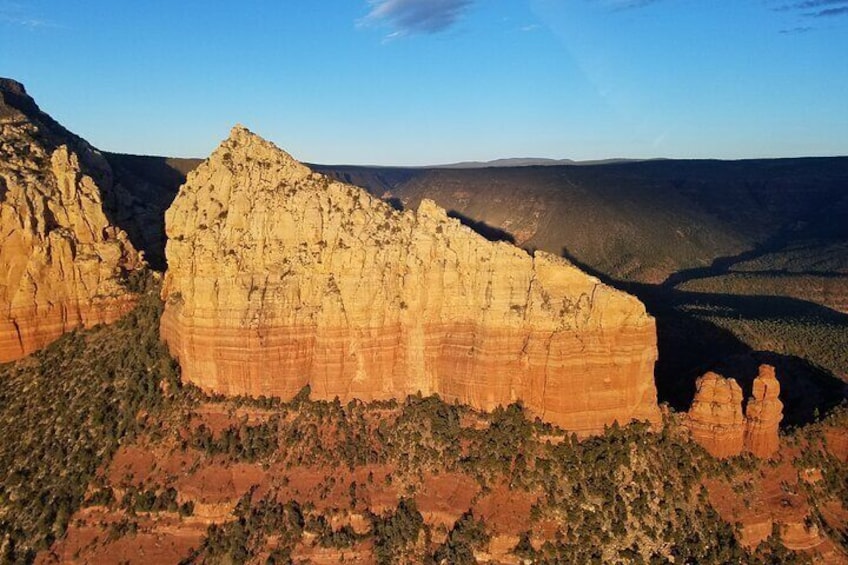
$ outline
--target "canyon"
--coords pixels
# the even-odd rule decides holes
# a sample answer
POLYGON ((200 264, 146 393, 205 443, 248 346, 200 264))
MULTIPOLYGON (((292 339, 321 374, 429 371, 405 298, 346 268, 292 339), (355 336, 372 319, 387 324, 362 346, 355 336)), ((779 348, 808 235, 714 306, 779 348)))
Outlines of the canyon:
POLYGON ((268 142, 238 125, 207 161, 193 171, 166 214, 168 268, 163 287, 162 337, 182 366, 183 378, 207 391, 229 395, 274 396, 289 400, 307 385, 314 399, 383 400, 422 392, 487 410, 521 400, 532 414, 580 434, 600 433, 607 425, 637 420, 660 421, 652 370, 657 356, 655 322, 638 300, 586 274, 562 258, 541 252, 531 255, 505 242, 489 242, 426 199, 414 210, 400 212, 361 189, 317 174, 268 142))

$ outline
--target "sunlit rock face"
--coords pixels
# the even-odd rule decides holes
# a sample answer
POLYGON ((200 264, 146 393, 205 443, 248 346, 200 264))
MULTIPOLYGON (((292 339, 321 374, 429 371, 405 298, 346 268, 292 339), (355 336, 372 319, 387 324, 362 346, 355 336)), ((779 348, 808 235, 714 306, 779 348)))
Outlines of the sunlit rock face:
POLYGON ((692 405, 688 413, 688 423, 692 437, 714 456, 721 458, 741 454, 744 443, 745 421, 742 409, 743 394, 741 389, 735 380, 725 378, 713 372, 708 372, 697 380, 696 387, 696 394, 692 405))
POLYGON ((166 305, 161 327, 162 336, 181 363, 184 378, 211 392, 290 398, 308 383, 315 399, 389 399, 422 391, 487 410, 519 400, 535 415, 578 433, 597 433, 613 421, 659 420, 653 369, 657 354, 655 322, 637 299, 605 285, 558 257, 538 252, 534 257, 509 244, 488 242, 426 199, 415 211, 398 212, 365 191, 315 173, 273 145, 238 125, 208 160, 191 174, 166 215, 168 270, 162 292, 166 305))
POLYGON ((687 416, 686 422, 693 438, 715 457, 721 458, 738 455, 747 450, 758 457, 768 458, 775 453, 779 446, 779 425, 783 416, 782 411, 783 405, 779 398, 780 386, 772 366, 761 364, 758 376, 754 379, 752 395, 749 399, 743 415, 743 393, 736 381, 709 371, 696 382, 696 395, 687 416))
POLYGON ((775 375, 774 367, 767 365, 760 365, 758 376, 754 379, 752 396, 749 400, 745 411, 746 417, 745 446, 750 452, 759 457, 766 458, 776 453, 779 447, 779 425, 783 417, 783 404, 779 399, 780 385, 775 375))
POLYGON ((123 231, 111 224, 103 206, 112 188, 111 170, 102 155, 40 111, 21 84, 8 79, 0 80, 0 362, 16 360, 49 343, 70 329, 113 321, 133 307, 136 297, 121 284, 129 272, 142 266, 144 262, 123 231))

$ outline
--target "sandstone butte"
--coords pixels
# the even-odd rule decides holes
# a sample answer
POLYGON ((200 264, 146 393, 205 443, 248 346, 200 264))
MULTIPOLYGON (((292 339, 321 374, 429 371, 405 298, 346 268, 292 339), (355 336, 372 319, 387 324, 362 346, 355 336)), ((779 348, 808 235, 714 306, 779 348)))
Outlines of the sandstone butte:
POLYGON ((0 78, 0 363, 18 359, 47 344, 73 328, 110 322, 132 308, 136 298, 120 283, 124 274, 143 265, 143 259, 128 240, 126 233, 111 224, 104 210, 104 202, 111 188, 111 170, 102 155, 41 112, 20 83, 0 78))
POLYGON ((309 384, 313 398, 344 401, 401 398, 420 391, 488 410, 520 400, 532 414, 581 434, 597 433, 613 421, 659 420, 653 369, 657 354, 655 322, 638 299, 607 286, 562 259, 541 252, 533 256, 509 244, 489 242, 425 199, 416 211, 398 211, 359 188, 330 180, 239 125, 214 153, 189 176, 166 215, 168 269, 162 291, 165 307, 160 333, 182 365, 183 378, 208 391, 230 395, 273 396, 289 399, 309 384))
POLYGON ((696 384, 696 395, 687 416, 687 425, 693 438, 715 457, 723 458, 738 455, 747 450, 758 457, 767 458, 775 453, 779 446, 778 428, 782 417, 782 403, 779 399, 780 386, 773 367, 761 364, 758 376, 754 379, 752 396, 749 400, 743 416, 743 397, 742 390, 735 380, 725 378, 711 371, 699 378, 696 384))

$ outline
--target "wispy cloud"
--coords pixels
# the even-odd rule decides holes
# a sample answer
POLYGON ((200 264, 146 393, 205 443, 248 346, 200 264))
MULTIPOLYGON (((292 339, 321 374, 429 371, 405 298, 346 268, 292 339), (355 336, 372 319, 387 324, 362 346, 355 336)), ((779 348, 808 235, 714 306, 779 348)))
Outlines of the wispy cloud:
POLYGON ((359 23, 367 25, 387 25, 395 30, 386 37, 390 39, 413 34, 434 34, 447 30, 456 23, 472 4, 474 0, 368 0, 371 7, 369 14, 359 23))
POLYGON ((43 28, 59 28, 61 26, 51 21, 33 16, 20 4, 12 2, 0 2, 0 23, 27 28, 33 30, 43 28))
POLYGON ((618 11, 642 8, 659 2, 662 0, 601 0, 603 4, 613 11, 618 11))
POLYGON ((805 33, 815 29, 809 26, 797 26, 793 28, 781 29, 779 33, 787 35, 790 34, 796 34, 805 33))
POLYGON ((521 26, 520 31, 525 32, 531 32, 539 30, 542 26, 538 24, 528 24, 530 25, 521 26))
POLYGON ((796 2, 784 4, 778 9, 782 10, 801 9, 811 9, 843 4, 847 4, 848 0, 804 0, 796 2))
POLYGON ((824 9, 817 12, 805 14, 807 15, 817 17, 826 17, 837 16, 841 15, 848 14, 848 6, 842 6, 844 7, 839 7, 824 9))
POLYGON ((848 0, 803 0, 789 3, 785 3, 775 8, 776 11, 788 11, 800 13, 803 16, 816 18, 821 17, 830 17, 844 15, 848 14, 848 0))

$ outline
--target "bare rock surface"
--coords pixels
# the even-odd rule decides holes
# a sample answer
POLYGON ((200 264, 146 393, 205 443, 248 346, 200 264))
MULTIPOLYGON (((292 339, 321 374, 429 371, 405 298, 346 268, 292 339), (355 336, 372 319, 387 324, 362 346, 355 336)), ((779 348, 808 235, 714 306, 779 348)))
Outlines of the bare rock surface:
POLYGON ((776 453, 779 447, 779 425, 783 417, 783 405, 779 398, 780 386, 773 366, 761 364, 758 375, 753 382, 753 390, 743 414, 743 391, 734 379, 725 378, 711 371, 699 378, 696 384, 696 395, 687 416, 686 422, 693 438, 715 457, 721 458, 738 455, 747 450, 758 457, 767 458, 776 453))
POLYGON ((699 443, 714 456, 721 458, 741 454, 744 444, 745 420, 742 410, 743 393, 735 380, 725 378, 713 372, 708 372, 697 380, 696 387, 696 394, 688 414, 688 423, 693 439, 699 443))
POLYGON ((422 392, 488 409, 520 400, 534 414, 574 431, 593 434, 614 421, 659 420, 652 369, 657 355, 655 322, 637 299, 605 285, 564 260, 542 252, 533 257, 508 243, 490 243, 426 199, 415 211, 399 212, 361 189, 316 174, 273 145, 238 125, 209 159, 191 174, 166 215, 168 270, 162 292, 167 304, 160 329, 173 354, 181 361, 184 378, 211 392, 290 398, 308 384, 315 399, 384 399, 422 392))
POLYGON ((0 362, 15 360, 49 343, 70 329, 113 321, 133 306, 136 297, 121 284, 129 272, 142 266, 144 261, 124 233, 107 218, 107 200, 113 197, 111 170, 103 156, 84 141, 66 130, 40 110, 21 84, 9 79, 0 79, 0 243, 0 362))
POLYGON ((783 405, 779 398, 780 385, 775 375, 774 367, 767 365, 760 365, 758 376, 754 379, 752 396, 749 400, 745 411, 746 419, 745 442, 746 448, 756 456, 766 458, 776 453, 779 447, 779 425, 783 417, 783 405))

